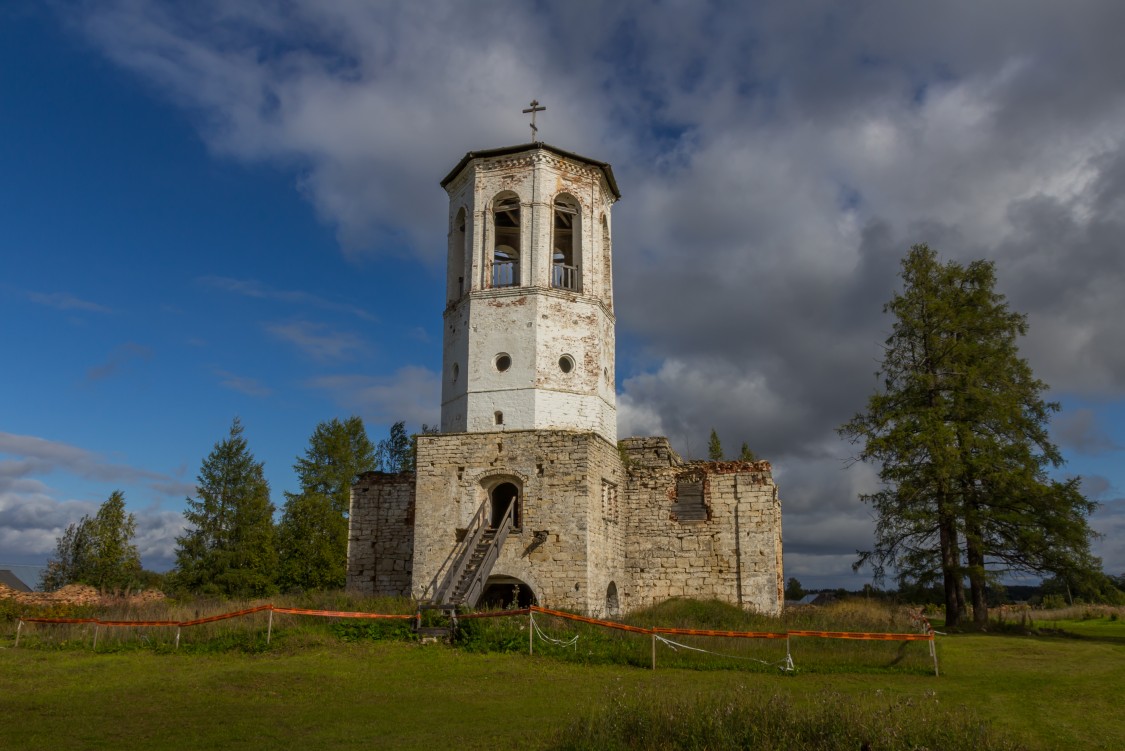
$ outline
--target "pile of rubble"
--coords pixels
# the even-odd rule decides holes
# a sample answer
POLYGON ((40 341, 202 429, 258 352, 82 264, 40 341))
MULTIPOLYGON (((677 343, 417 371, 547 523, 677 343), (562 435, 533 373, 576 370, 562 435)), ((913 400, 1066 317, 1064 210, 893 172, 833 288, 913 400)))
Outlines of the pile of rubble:
POLYGON ((157 590, 147 590, 135 593, 101 593, 96 587, 80 584, 70 584, 52 592, 21 592, 0 583, 0 599, 13 599, 23 604, 37 606, 64 605, 88 605, 97 606, 117 604, 137 604, 165 599, 165 594, 157 590))

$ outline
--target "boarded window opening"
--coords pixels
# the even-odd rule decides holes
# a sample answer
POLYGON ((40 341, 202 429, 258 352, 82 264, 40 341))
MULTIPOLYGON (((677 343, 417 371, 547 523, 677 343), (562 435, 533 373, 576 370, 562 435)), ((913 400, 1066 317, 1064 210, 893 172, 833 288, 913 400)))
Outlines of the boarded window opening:
POLYGON ((676 486, 676 499, 672 509, 676 520, 682 522, 707 521, 709 517, 709 512, 704 495, 704 487, 702 479, 692 477, 678 480, 676 486))

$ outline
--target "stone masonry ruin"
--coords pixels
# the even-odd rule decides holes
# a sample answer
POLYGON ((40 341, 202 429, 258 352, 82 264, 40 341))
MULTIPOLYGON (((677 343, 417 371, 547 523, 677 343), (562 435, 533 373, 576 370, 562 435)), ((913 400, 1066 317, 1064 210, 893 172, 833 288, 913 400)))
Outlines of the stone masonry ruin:
POLYGON ((534 603, 608 618, 673 597, 714 598, 761 612, 778 613, 783 601, 780 502, 768 462, 683 462, 664 437, 617 439, 610 208, 620 195, 610 166, 539 142, 467 154, 442 183, 450 198, 440 433, 417 436, 416 473, 365 473, 353 488, 350 516, 347 587, 362 594, 409 596, 424 604, 445 607, 534 603))

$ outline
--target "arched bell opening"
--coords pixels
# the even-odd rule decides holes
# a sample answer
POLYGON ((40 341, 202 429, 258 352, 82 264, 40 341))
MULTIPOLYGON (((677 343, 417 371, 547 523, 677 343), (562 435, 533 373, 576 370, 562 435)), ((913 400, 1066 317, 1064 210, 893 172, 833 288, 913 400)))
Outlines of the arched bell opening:
POLYGON ((552 265, 551 287, 580 292, 582 288, 581 283, 581 211, 577 200, 566 194, 561 194, 554 200, 553 211, 552 265))
POLYGON ((509 506, 515 506, 512 510, 512 527, 520 527, 520 494, 518 486, 511 482, 502 482, 491 489, 489 496, 491 501, 490 527, 499 527, 505 514, 507 513, 509 506))
POLYGON ((494 609, 525 608, 538 604, 537 597, 530 586, 517 578, 508 576, 489 576, 478 604, 479 608, 489 610, 494 609))
POLYGON ((521 246, 521 210, 519 197, 514 193, 508 191, 498 195, 493 202, 493 222, 494 238, 492 256, 490 286, 495 288, 517 286, 521 284, 520 266, 521 246))

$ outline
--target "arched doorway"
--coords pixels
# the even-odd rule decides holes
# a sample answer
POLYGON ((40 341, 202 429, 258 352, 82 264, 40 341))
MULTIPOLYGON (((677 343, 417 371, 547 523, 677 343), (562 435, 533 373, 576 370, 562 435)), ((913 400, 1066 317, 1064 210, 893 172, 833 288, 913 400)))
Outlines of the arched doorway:
POLYGON ((491 502, 491 509, 490 526, 498 527, 509 506, 514 504, 512 516, 512 527, 520 527, 519 488, 511 482, 503 482, 493 488, 490 494, 491 502))
POLYGON ((620 608, 616 583, 610 582, 607 589, 605 603, 605 618, 618 618, 620 615, 620 608))
POLYGON ((490 576, 487 581, 484 590, 478 603, 478 608, 491 610, 514 608, 524 608, 538 604, 536 596, 531 587, 524 582, 514 577, 506 576, 490 576))

